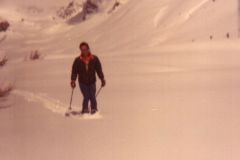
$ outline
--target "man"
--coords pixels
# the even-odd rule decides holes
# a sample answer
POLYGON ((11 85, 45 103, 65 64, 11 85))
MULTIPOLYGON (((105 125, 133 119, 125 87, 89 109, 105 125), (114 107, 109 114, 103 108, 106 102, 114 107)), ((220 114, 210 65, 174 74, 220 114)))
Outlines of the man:
POLYGON ((97 107, 96 94, 96 73, 101 81, 101 85, 103 88, 106 84, 106 80, 105 82, 103 71, 102 73, 102 68, 101 63, 97 56, 91 54, 90 48, 87 42, 82 42, 79 47, 81 52, 81 55, 75 58, 74 62, 72 66, 71 82, 71 86, 73 89, 77 86, 75 82, 78 76, 79 87, 83 96, 82 110, 81 114, 89 113, 88 103, 91 102, 91 114, 93 114, 97 112, 98 111, 97 107))

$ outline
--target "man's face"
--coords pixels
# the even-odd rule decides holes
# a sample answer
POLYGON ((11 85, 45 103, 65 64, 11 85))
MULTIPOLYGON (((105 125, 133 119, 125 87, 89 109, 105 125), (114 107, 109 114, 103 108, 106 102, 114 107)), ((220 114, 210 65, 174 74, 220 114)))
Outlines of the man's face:
POLYGON ((80 47, 81 53, 84 55, 82 56, 87 56, 89 54, 89 50, 88 46, 84 45, 80 47))

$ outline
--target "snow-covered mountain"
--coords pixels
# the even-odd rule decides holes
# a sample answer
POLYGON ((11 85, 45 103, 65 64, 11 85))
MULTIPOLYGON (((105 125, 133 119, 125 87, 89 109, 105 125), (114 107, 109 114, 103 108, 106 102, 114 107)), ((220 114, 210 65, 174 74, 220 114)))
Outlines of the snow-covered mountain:
POLYGON ((236 39, 238 30, 238 17, 237 0, 230 0, 226 6, 226 1, 222 0, 213 1, 209 0, 193 0, 177 2, 173 0, 169 0, 155 1, 156 0, 143 1, 131 0, 118 12, 117 12, 106 21, 98 26, 92 31, 92 35, 103 35, 98 37, 98 41, 103 45, 111 44, 115 46, 127 47, 131 46, 134 47, 145 46, 152 47, 160 45, 164 43, 175 42, 208 41, 211 35, 214 40, 221 40, 226 39, 226 34, 229 33, 231 38, 236 39))
MULTIPOLYGON (((9 29, 5 32, 0 34, 5 39, 0 40, 0 112, 0 151, 1 159, 8 160, 51 160, 55 159, 62 160, 94 160, 98 159, 111 160, 177 160, 238 160, 240 156, 239 151, 240 117, 239 113, 240 77, 240 48, 238 36, 239 23, 238 0, 187 0, 183 1, 173 0, 111 0, 93 1, 97 3, 96 12, 85 8, 86 1, 75 1, 73 6, 69 6, 70 0, 43 0, 39 1, 27 0, 22 1, 14 0, 0 0, 0 17, 10 23, 9 29), (91 119, 78 117, 66 119, 64 114, 69 106, 71 91, 70 84, 70 73, 74 58, 79 55, 79 44, 82 40, 89 42, 92 53, 97 55, 101 60, 107 83, 106 87, 102 89, 98 97, 99 115, 91 119), (62 13, 68 9, 72 12, 67 19, 60 19, 56 15, 60 8, 62 13), (81 21, 85 14, 85 20, 81 21)), ((75 111, 81 109, 82 97, 78 87, 74 91, 72 105, 75 111)))
MULTIPOLYGON (((69 4, 65 3, 54 9, 52 8, 48 10, 44 9, 46 14, 35 15, 27 14, 8 9, 0 11, 0 15, 5 15, 15 23, 17 27, 21 29, 21 34, 29 33, 29 29, 39 33, 35 37, 52 37, 52 40, 59 41, 59 36, 63 38, 60 38, 71 43, 79 40, 79 37, 87 41, 95 43, 97 48, 102 48, 110 50, 114 50, 120 48, 122 49, 146 47, 157 47, 166 44, 173 43, 175 44, 189 42, 197 42, 214 41, 230 39, 236 39, 238 35, 239 22, 238 17, 237 0, 232 0, 226 5, 224 0, 210 1, 212 0, 190 0, 182 2, 177 2, 173 0, 167 0, 157 1, 153 0, 145 1, 136 1, 138 0, 124 1, 106 0, 96 3, 100 11, 89 19, 89 21, 81 25, 70 26, 65 25, 63 21, 59 21, 55 19, 56 15, 55 14, 60 7, 69 4), (19 23, 21 17, 25 17, 26 21, 24 25, 19 23), (113 12, 110 11, 117 6, 118 9, 113 12), (21 25, 27 33, 22 32, 21 25), (33 27, 24 27, 26 25, 30 25, 33 27), (65 37, 67 33, 69 38, 65 37)), ((77 11, 67 19, 72 23, 82 21, 86 16, 87 10, 82 11, 81 6, 78 11, 77 11)), ((73 6, 80 6, 81 2, 80 1, 73 6)), ((23 41, 29 41, 28 35, 23 41)), ((13 30, 17 32, 17 28, 13 30)), ((11 44, 11 40, 9 40, 9 44, 11 44)))

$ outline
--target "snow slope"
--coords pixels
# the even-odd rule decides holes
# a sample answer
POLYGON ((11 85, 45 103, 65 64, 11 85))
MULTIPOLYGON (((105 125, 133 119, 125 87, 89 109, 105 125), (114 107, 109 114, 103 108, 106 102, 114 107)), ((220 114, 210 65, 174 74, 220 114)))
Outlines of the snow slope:
MULTIPOLYGON (((0 9, 0 14, 12 23, 11 30, 7 32, 7 39, 0 44, 0 50, 4 50, 9 58, 7 65, 0 69, 1 79, 14 84, 14 89, 8 97, 0 98, 0 142, 0 151, 1 159, 8 160, 50 160, 54 159, 65 160, 92 160, 101 159, 108 160, 112 159, 119 160, 194 160, 236 160, 240 158, 239 150, 240 144, 239 92, 240 86, 239 40, 237 38, 237 1, 231 0, 227 2, 222 0, 211 1, 187 0, 183 1, 171 0, 156 1, 152 0, 129 0, 112 13, 103 12, 91 17, 88 21, 77 25, 70 25, 50 19, 52 15, 45 12, 33 15, 5 7, 0 9), (69 104, 71 89, 69 85, 71 66, 74 58, 79 54, 78 45, 82 40, 90 42, 93 53, 98 55, 102 62, 107 82, 107 86, 102 90, 98 98, 100 113, 99 117, 90 121, 77 118, 67 118, 63 116, 69 104), (33 61, 24 61, 25 55, 38 48, 44 59, 33 61), (26 19, 24 23, 19 21, 23 15, 26 19), (230 33, 230 38, 226 39, 226 33, 230 33), (208 38, 212 35, 213 39, 208 38)), ((73 105, 76 110, 80 110, 82 98, 78 87, 74 90, 73 105)))
POLYGON ((237 1, 233 0, 229 1, 226 8, 226 4, 224 0, 218 0, 214 2, 210 0, 192 0, 181 2, 170 0, 157 1, 153 0, 145 1, 136 1, 132 0, 120 11, 113 16, 109 18, 107 22, 99 26, 93 31, 93 36, 100 32, 103 35, 98 37, 97 41, 102 42, 100 45, 108 46, 109 43, 113 49, 120 45, 122 49, 131 47, 134 48, 147 45, 151 47, 157 46, 163 43, 168 43, 173 42, 177 43, 181 42, 202 41, 208 41, 211 34, 215 40, 221 40, 226 38, 226 33, 229 32, 232 38, 236 38, 237 28, 237 1))

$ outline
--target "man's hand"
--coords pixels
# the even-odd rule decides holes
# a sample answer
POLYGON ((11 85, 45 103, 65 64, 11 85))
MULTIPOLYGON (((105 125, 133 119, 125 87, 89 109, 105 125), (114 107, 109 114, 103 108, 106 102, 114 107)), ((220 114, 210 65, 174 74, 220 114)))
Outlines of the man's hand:
POLYGON ((106 83, 105 79, 102 79, 101 81, 101 85, 103 88, 106 84, 106 83))
POLYGON ((74 82, 72 79, 71 83, 70 83, 72 88, 74 89, 76 86, 75 80, 74 82))

